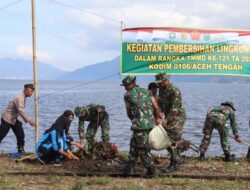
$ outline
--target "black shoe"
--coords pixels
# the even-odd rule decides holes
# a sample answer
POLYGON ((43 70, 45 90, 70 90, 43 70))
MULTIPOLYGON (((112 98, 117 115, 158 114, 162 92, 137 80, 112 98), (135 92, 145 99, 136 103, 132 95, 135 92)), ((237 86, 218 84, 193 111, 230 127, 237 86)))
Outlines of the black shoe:
POLYGON ((56 159, 53 165, 58 167, 61 166, 63 165, 61 164, 63 164, 61 159, 56 159))
POLYGON ((171 173, 177 170, 176 162, 171 162, 169 166, 165 168, 166 169, 162 172, 167 173, 171 173))
POLYGON ((184 160, 181 156, 178 161, 176 163, 177 165, 181 165, 184 164, 184 160))
POLYGON ((24 149, 24 147, 18 147, 18 153, 21 155, 27 154, 26 153, 24 149))
POLYGON ((205 159, 205 153, 202 153, 201 151, 199 158, 200 161, 204 161, 205 159))
POLYGON ((225 160, 223 161, 228 162, 230 162, 231 158, 230 160, 230 154, 229 153, 225 153, 225 160))
POLYGON ((152 178, 156 176, 156 170, 155 166, 152 166, 148 168, 147 169, 146 177, 148 178, 152 178))
POLYGON ((126 175, 133 175, 134 173, 134 163, 130 161, 128 161, 128 162, 123 169, 123 173, 126 175))
POLYGON ((249 147, 248 152, 246 158, 249 162, 250 160, 250 149, 249 147))

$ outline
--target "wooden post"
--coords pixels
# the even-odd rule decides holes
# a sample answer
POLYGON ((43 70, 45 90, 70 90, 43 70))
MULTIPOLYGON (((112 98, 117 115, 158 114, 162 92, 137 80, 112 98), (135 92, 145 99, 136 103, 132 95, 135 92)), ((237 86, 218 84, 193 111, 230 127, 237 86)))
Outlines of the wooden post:
POLYGON ((37 76, 37 71, 36 54, 36 32, 35 23, 36 25, 35 18, 35 0, 31 0, 32 6, 32 38, 33 56, 33 67, 34 85, 35 89, 34 94, 35 114, 35 142, 37 142, 39 137, 38 114, 38 93, 37 76))

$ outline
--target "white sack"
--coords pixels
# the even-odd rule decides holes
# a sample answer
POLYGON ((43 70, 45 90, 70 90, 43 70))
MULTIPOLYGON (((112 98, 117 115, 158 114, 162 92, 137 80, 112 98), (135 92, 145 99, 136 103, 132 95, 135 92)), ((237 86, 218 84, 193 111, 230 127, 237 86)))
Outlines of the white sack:
POLYGON ((168 148, 171 144, 171 140, 164 128, 160 125, 157 125, 150 131, 148 141, 148 148, 154 150, 162 150, 168 148))

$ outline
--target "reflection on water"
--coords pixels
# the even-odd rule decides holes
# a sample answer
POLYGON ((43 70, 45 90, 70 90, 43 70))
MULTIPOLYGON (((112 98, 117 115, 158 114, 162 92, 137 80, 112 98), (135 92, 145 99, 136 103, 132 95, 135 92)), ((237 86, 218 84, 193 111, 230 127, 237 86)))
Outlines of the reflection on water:
MULTIPOLYGON (((75 106, 84 105, 91 103, 104 104, 110 116, 111 129, 110 130, 111 142, 116 143, 121 151, 128 151, 129 147, 129 142, 131 134, 130 127, 130 122, 126 115, 126 112, 123 100, 123 96, 125 92, 124 88, 117 83, 101 83, 81 86, 82 82, 48 81, 41 81, 39 84, 39 120, 40 126, 39 130, 41 135, 47 127, 49 127, 62 112, 67 109, 74 109, 75 106), (71 88, 75 86, 77 88, 71 88)), ((226 100, 230 100, 234 102, 237 110, 236 113, 240 137, 246 141, 250 142, 250 136, 248 123, 250 116, 249 108, 250 104, 248 97, 250 90, 249 84, 223 84, 201 83, 175 83, 181 90, 187 114, 187 120, 184 129, 184 138, 192 141, 195 145, 199 146, 202 136, 202 129, 207 109, 212 106, 217 105, 226 100)), ((0 80, 0 107, 1 113, 10 99, 22 90, 24 84, 31 81, 9 80, 0 80)), ((7 136, 0 145, 0 151, 11 152, 16 151, 16 138, 11 130, 7 136)), ((26 124, 24 126, 26 143, 25 147, 26 151, 34 151, 34 128, 26 124)), ((218 132, 215 129, 207 155, 222 155, 220 144, 218 132)), ((233 140, 231 140, 231 147, 232 153, 236 153, 240 155, 246 154, 247 150, 246 146, 238 144, 233 140)), ((26 109, 29 114, 34 117, 34 101, 32 96, 26 103, 26 109)), ((77 119, 75 118, 71 125, 70 131, 76 141, 78 140, 77 129, 77 119)), ((100 140, 100 130, 98 130, 96 139, 100 140)), ((141 87, 146 87, 148 84, 142 84, 141 87)), ((192 152, 187 154, 194 154, 192 152)), ((230 133, 232 133, 230 128, 230 133)))

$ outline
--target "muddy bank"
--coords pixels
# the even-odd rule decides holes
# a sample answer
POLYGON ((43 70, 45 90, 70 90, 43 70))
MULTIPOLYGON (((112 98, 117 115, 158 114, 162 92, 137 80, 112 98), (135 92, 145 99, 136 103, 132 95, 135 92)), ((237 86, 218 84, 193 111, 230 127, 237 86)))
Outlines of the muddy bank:
MULTIPOLYGON (((60 166, 52 164, 44 165, 36 159, 27 159, 18 163, 7 154, 3 154, 0 156, 1 174, 7 173, 11 174, 12 173, 22 174, 29 173, 35 175, 46 175, 51 173, 60 175, 64 175, 93 176, 93 175, 100 176, 119 176, 124 177, 122 170, 127 160, 127 156, 126 153, 118 153, 115 157, 111 158, 97 159, 93 160, 92 158, 82 157, 80 161, 66 161, 60 166)), ((243 158, 237 158, 233 161, 229 162, 224 162, 222 157, 210 157, 202 162, 193 157, 184 157, 184 163, 178 166, 178 170, 170 174, 174 177, 193 178, 220 179, 228 179, 230 180, 236 178, 246 180, 250 180, 250 162, 243 158)), ((160 157, 154 156, 154 161, 157 168, 157 172, 158 176, 167 176, 162 171, 169 163, 169 157, 160 157)), ((135 171, 135 175, 131 177, 143 177, 146 171, 142 165, 139 160, 136 166, 135 171)))

